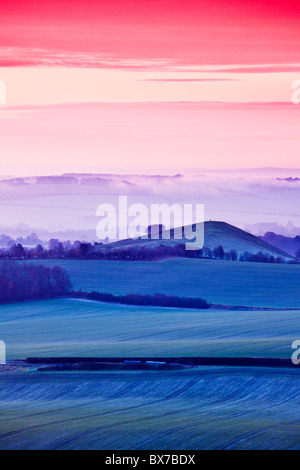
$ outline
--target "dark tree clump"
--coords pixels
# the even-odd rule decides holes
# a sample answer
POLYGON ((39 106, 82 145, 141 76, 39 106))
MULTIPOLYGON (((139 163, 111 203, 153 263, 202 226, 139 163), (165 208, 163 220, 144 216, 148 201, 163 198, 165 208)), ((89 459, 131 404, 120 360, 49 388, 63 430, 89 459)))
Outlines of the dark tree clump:
POLYGON ((52 268, 46 266, 30 264, 9 262, 2 262, 0 265, 0 302, 20 301, 38 299, 59 297, 67 294, 71 291, 72 285, 68 273, 62 268, 56 266, 52 268))

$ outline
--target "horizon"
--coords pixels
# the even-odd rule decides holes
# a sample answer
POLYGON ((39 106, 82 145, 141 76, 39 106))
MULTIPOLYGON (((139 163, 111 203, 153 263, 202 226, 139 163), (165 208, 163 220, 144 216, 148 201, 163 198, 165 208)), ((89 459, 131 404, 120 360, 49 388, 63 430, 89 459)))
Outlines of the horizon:
POLYGON ((187 169, 183 168, 183 172, 171 173, 165 173, 161 170, 158 174, 153 172, 145 173, 136 171, 132 172, 121 170, 117 172, 86 172, 88 171, 83 172, 79 171, 75 172, 69 171, 65 171, 61 173, 57 172, 41 173, 36 174, 30 173, 0 174, 0 178, 13 178, 17 177, 32 178, 47 176, 55 176, 55 177, 71 175, 78 176, 82 175, 101 176, 167 176, 171 177, 180 176, 206 176, 201 174, 201 172, 216 173, 221 172, 228 173, 232 172, 235 173, 239 172, 243 173, 248 172, 257 172, 259 173, 265 171, 292 172, 300 172, 300 168, 268 166, 269 167, 224 167, 216 168, 206 167, 187 169))

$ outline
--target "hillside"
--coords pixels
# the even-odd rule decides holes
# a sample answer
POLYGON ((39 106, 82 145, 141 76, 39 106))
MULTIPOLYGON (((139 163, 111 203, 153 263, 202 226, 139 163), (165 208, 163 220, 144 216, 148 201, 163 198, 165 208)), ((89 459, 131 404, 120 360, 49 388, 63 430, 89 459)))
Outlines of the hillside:
MULTIPOLYGON (((291 255, 280 249, 249 233, 227 223, 215 221, 204 222, 204 246, 212 250, 217 246, 222 245, 225 251, 230 251, 231 249, 235 249, 239 255, 247 251, 254 254, 260 251, 276 257, 280 256, 289 259, 293 258, 291 255)), ((137 240, 128 239, 110 243, 100 248, 103 249, 117 249, 133 247, 155 247, 159 245, 171 245, 189 242, 184 237, 180 240, 175 240, 171 238, 170 240, 164 240, 162 237, 164 232, 159 240, 150 240, 147 235, 137 240)))

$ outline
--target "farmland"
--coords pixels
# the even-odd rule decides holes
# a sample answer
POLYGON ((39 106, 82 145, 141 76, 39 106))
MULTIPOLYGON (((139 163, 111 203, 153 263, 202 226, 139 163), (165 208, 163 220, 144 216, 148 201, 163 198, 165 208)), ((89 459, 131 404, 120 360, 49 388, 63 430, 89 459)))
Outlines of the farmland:
MULTIPOLYGON (((226 367, 197 367, 189 370, 159 372, 149 371, 70 372, 0 371, 0 449, 210 449, 214 448, 237 449, 299 449, 300 419, 300 378, 298 370, 226 367)), ((213 303, 267 307, 275 310, 194 310, 173 308, 128 306, 68 298, 0 305, 0 339, 6 342, 8 360, 23 359, 29 356, 116 356, 162 356, 291 357, 291 343, 300 337, 300 310, 276 310, 276 308, 300 308, 299 267, 294 265, 279 265, 184 259, 174 259, 161 262, 73 261, 43 261, 47 266, 60 265, 70 273, 75 289, 94 290, 117 294, 158 292, 183 296, 201 296, 213 303)))
POLYGON ((190 356, 248 356, 271 357, 291 357, 291 342, 300 337, 300 311, 244 311, 184 310, 168 308, 124 306, 72 299, 58 299, 54 300, 26 302, 1 306, 0 325, 0 335, 2 340, 6 342, 8 358, 12 359, 30 356, 127 356, 133 355, 190 356))
POLYGON ((300 403, 300 378, 298 372, 267 369, 202 368, 189 371, 167 372, 162 375, 156 372, 57 373, 0 374, 0 449, 128 449, 166 449, 170 450, 195 449, 299 449, 300 403))
POLYGON ((280 265, 274 264, 247 263, 217 260, 175 259, 170 259, 165 261, 157 262, 146 261, 136 262, 108 261, 40 260, 32 262, 51 266, 56 265, 64 267, 70 274, 75 290, 107 292, 120 295, 131 293, 142 294, 164 293, 162 294, 205 298, 210 303, 245 306, 280 308, 300 308, 300 266, 287 264, 280 265))
MULTIPOLYGON (((244 311, 198 310, 126 306, 74 299, 56 299, 52 300, 19 303, 0 306, 0 338, 6 342, 8 357, 12 359, 43 355, 107 356, 146 355, 176 356, 180 355, 231 356, 290 357, 290 346, 293 340, 300 338, 300 310, 264 311, 244 311)), ((300 308, 300 286, 299 265, 278 265, 205 260, 172 259, 162 262, 76 261, 47 260, 42 262, 50 266, 60 265, 70 273, 75 289, 90 291, 94 290, 119 294, 137 293, 150 294, 158 292, 183 296, 200 296, 213 303, 278 308, 300 308)))

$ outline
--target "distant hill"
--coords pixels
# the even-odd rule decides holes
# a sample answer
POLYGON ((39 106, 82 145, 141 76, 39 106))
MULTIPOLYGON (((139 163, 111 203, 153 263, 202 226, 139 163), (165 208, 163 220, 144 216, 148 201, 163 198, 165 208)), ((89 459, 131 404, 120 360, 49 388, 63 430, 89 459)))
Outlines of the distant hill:
POLYGON ((294 256, 296 255, 296 254, 300 249, 300 236, 292 237, 287 237, 282 235, 278 235, 272 232, 268 232, 263 236, 259 237, 259 238, 267 243, 272 245, 294 256))
MULTIPOLYGON (((208 221, 204 223, 204 246, 212 250, 216 247, 222 245, 225 251, 229 251, 233 249, 237 251, 239 255, 247 251, 254 254, 260 251, 276 257, 282 257, 286 259, 292 259, 293 256, 284 251, 249 233, 224 222, 208 221)), ((152 240, 146 235, 137 240, 127 239, 107 244, 102 246, 101 249, 117 249, 133 247, 141 247, 154 248, 160 245, 174 245, 180 243, 189 243, 184 237, 180 240, 172 239, 172 230, 171 233, 171 240, 164 240, 162 237, 164 232, 163 231, 159 240, 152 240)))

